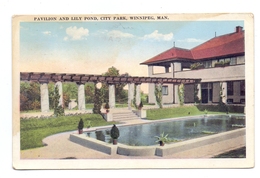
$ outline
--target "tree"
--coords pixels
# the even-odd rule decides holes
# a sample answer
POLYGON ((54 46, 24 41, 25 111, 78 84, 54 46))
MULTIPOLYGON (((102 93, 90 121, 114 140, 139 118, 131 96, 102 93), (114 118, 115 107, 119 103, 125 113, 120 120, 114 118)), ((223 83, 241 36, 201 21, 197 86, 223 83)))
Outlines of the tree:
POLYGON ((86 103, 94 103, 95 88, 94 83, 86 83, 85 88, 85 93, 86 103))
POLYGON ((65 115, 64 114, 64 109, 61 104, 60 106, 59 104, 59 98, 60 98, 58 86, 55 86, 54 91, 54 92, 51 96, 53 102, 54 114, 56 117, 61 116, 65 115))
POLYGON ((101 112, 102 101, 100 89, 99 90, 96 86, 95 88, 94 102, 93 113, 96 114, 100 114, 101 112))
POLYGON ((39 110, 41 106, 40 103, 40 84, 37 82, 21 82, 20 85, 20 109, 21 111, 28 110, 39 110))
MULTIPOLYGON (((127 93, 124 89, 124 87, 127 85, 125 84, 115 84, 115 94, 117 102, 119 102, 123 103, 127 101, 127 93)), ((112 67, 109 68, 108 71, 101 75, 106 76, 129 76, 128 73, 122 74, 119 73, 119 70, 112 66, 112 67)), ((109 92, 108 85, 106 84, 102 84, 102 88, 101 89, 103 101, 101 102, 108 102, 109 98, 109 92)))
POLYGON ((184 103, 184 98, 185 96, 184 95, 185 91, 185 87, 183 83, 182 82, 179 86, 178 91, 179 99, 181 107, 184 103))
POLYGON ((160 108, 164 107, 162 105, 162 85, 156 85, 155 83, 155 90, 154 91, 156 102, 159 107, 160 108))

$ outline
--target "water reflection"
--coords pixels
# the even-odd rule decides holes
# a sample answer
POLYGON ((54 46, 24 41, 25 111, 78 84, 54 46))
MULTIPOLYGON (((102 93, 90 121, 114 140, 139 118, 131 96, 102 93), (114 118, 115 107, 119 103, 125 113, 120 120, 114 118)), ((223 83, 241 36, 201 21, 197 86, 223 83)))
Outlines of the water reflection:
MULTIPOLYGON (((168 134, 168 138, 175 140, 185 140, 199 137, 207 135, 204 133, 218 133, 236 129, 240 127, 233 127, 236 125, 245 125, 245 121, 244 117, 230 117, 227 115, 223 116, 210 116, 193 119, 183 120, 178 120, 167 122, 161 122, 146 124, 130 126, 126 126, 118 127, 120 132, 120 137, 118 138, 118 142, 123 144, 135 146, 148 145, 153 145, 157 144, 155 136, 157 136, 164 132, 166 134, 168 134)), ((88 136, 107 142, 111 142, 110 130, 106 129, 93 132, 87 133, 88 136)))

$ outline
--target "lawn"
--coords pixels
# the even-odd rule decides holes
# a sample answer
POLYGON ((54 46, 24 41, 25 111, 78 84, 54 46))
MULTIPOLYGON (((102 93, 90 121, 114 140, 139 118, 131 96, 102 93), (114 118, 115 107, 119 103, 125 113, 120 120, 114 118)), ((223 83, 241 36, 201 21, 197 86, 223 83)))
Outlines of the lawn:
POLYGON ((84 114, 82 115, 65 116, 41 119, 24 119, 20 120, 20 128, 21 134, 20 138, 21 150, 29 149, 31 148, 42 147, 43 145, 42 141, 45 137, 58 133, 62 132, 69 131, 77 130, 78 123, 81 117, 83 119, 85 126, 89 119, 91 122, 92 127, 107 125, 111 125, 115 123, 116 122, 107 122, 103 119, 101 115, 95 114, 84 114))
MULTIPOLYGON (((151 109, 147 110, 147 119, 150 120, 155 120, 159 119, 172 118, 188 116, 195 115, 201 115, 205 114, 205 110, 199 110, 198 107, 194 106, 182 106, 178 107, 169 108, 155 109, 151 109)), ((209 114, 225 114, 225 112, 211 111, 206 111, 208 115, 209 114)))
POLYGON ((243 147, 241 148, 227 152, 216 156, 213 158, 246 158, 246 147, 243 147))

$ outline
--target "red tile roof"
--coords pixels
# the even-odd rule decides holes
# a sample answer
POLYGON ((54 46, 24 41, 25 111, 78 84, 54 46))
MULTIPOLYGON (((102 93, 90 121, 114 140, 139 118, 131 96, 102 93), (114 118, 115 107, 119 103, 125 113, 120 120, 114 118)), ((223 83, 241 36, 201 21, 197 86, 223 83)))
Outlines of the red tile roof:
POLYGON ((141 64, 147 64, 160 62, 164 62, 169 60, 180 59, 191 59, 192 61, 193 57, 191 51, 187 49, 185 49, 173 47, 173 48, 170 49, 148 60, 141 64))
POLYGON ((192 49, 191 49, 193 57, 196 60, 211 58, 224 56, 235 55, 239 54, 244 53, 244 33, 243 31, 238 33, 233 33, 216 37, 192 49))
POLYGON ((231 56, 244 54, 244 31, 242 31, 242 27, 240 28, 237 27, 235 33, 232 33, 216 37, 215 37, 200 45, 191 49, 191 50, 179 48, 174 47, 148 60, 140 64, 153 64, 162 62, 171 61, 178 59, 182 59, 197 60, 214 58, 231 56))

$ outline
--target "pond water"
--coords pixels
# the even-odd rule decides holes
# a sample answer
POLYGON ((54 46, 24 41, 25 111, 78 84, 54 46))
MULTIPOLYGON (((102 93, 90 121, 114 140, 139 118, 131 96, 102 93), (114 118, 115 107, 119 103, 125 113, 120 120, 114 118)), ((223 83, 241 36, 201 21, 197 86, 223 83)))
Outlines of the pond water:
MULTIPOLYGON (((163 133, 168 135, 169 139, 177 141, 181 141, 200 137, 209 135, 228 131, 240 128, 245 126, 245 120, 244 116, 237 116, 221 115, 216 116, 202 116, 197 118, 187 119, 182 119, 167 121, 156 122, 137 125, 127 126, 118 126, 120 133, 120 137, 118 138, 118 142, 124 144, 132 146, 144 146, 157 145, 156 140, 158 139, 154 136, 158 136, 163 133)), ((102 141, 110 143, 112 142, 110 135, 110 129, 101 129, 91 132, 83 132, 89 137, 95 138, 102 141)))

